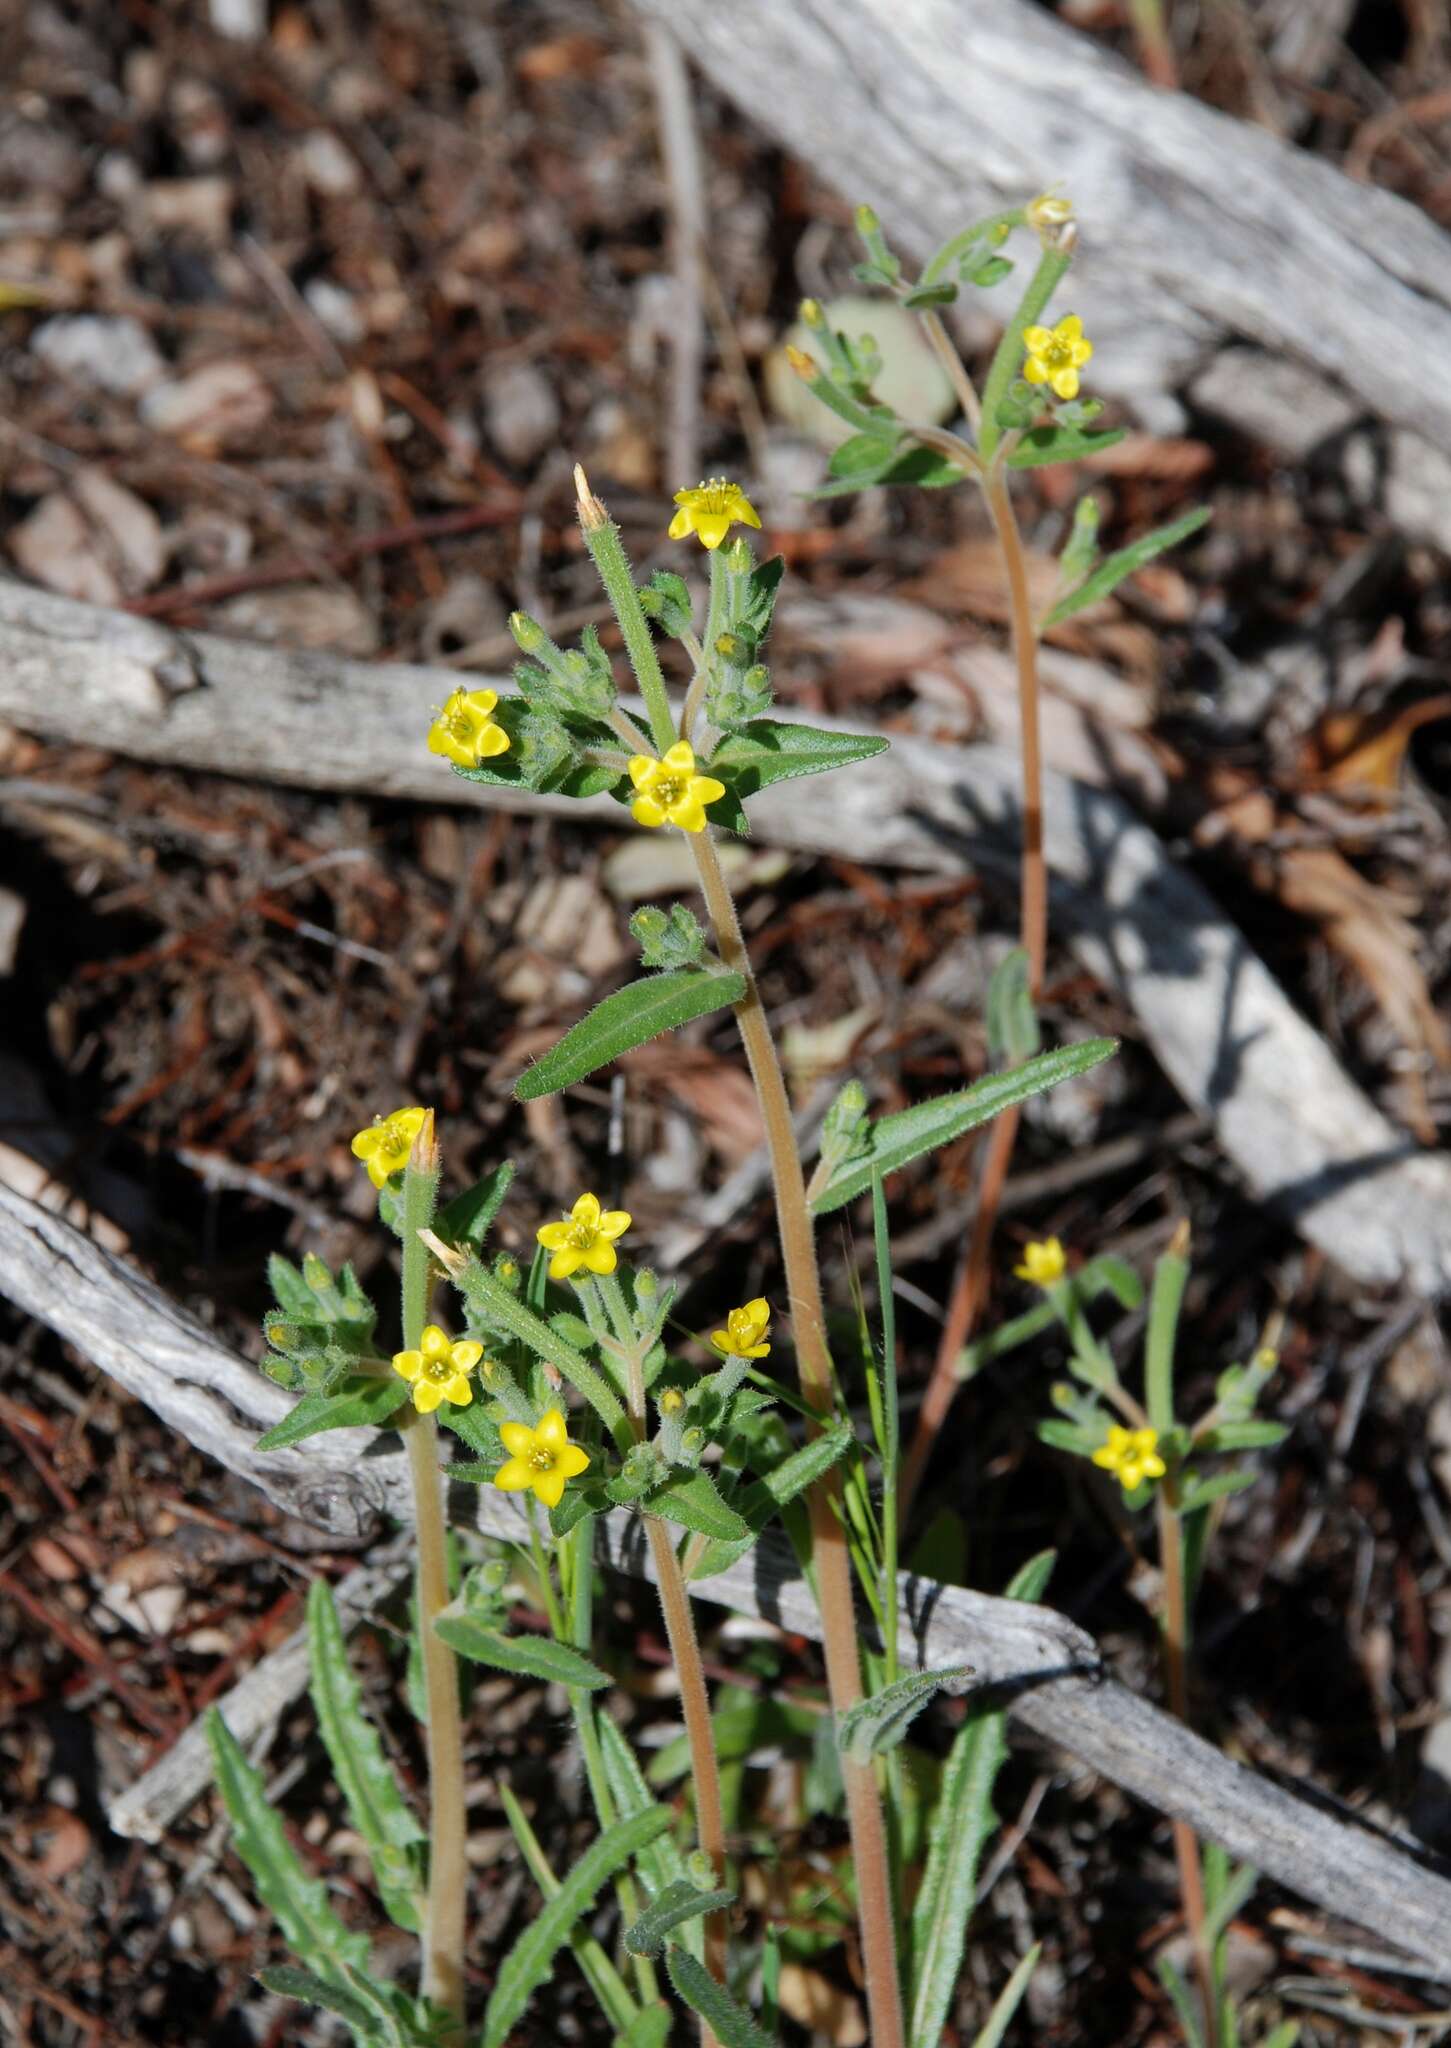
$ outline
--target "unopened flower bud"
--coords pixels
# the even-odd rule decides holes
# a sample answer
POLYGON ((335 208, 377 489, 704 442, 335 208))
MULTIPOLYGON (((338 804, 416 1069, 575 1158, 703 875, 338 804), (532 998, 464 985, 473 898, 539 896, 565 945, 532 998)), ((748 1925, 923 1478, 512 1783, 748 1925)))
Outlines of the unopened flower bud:
POLYGON ((685 1397, 678 1389, 666 1388, 659 1397, 659 1407, 663 1415, 675 1415, 682 1411, 685 1405, 685 1397))
POLYGON ((880 231, 880 221, 873 208, 863 202, 856 208, 855 223, 858 233, 864 237, 875 234, 880 231))
POLYGON ((807 298, 801 301, 799 312, 802 322, 811 329, 820 329, 824 324, 824 314, 820 303, 814 298, 807 298))
POLYGON ((526 654, 534 654, 546 644, 547 636, 537 621, 520 609, 511 613, 508 621, 510 630, 520 650, 526 654))
POLYGON ((790 367, 800 377, 809 382, 815 381, 819 374, 818 365, 808 353, 788 343, 786 347, 786 354, 790 367))

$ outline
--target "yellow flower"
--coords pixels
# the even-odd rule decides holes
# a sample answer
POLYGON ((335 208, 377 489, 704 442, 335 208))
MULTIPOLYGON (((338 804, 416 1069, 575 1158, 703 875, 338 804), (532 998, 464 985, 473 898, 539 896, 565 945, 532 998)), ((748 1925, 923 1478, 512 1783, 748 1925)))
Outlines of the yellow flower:
POLYGON ((416 1138, 428 1114, 424 1108, 415 1106, 396 1110, 386 1118, 378 1117, 371 1126, 356 1134, 350 1143, 353 1155, 364 1162, 370 1179, 375 1187, 381 1189, 390 1177, 406 1165, 416 1138))
POLYGON ((1157 1450, 1158 1432, 1151 1427, 1130 1430, 1120 1425, 1111 1425, 1106 1443, 1093 1453, 1092 1463, 1115 1474, 1126 1492, 1133 1492, 1144 1480, 1162 1478, 1167 1468, 1157 1450))
POLYGON ((675 503, 679 507, 669 527, 669 538, 681 539, 694 533, 709 551, 718 549, 733 523, 741 523, 760 529, 762 521, 739 486, 722 478, 712 478, 697 487, 675 492, 675 503))
POLYGON ((1093 356, 1093 346, 1083 334, 1081 318, 1068 314, 1051 329, 1036 325, 1025 328, 1023 336, 1027 357, 1022 374, 1029 383, 1048 384, 1060 399, 1069 400, 1076 396, 1080 387, 1079 369, 1093 356))
POLYGON ((537 1241, 552 1253, 548 1269, 550 1279, 567 1279, 583 1264, 591 1274, 608 1275, 615 1270, 617 1259, 614 1243, 630 1226, 631 1216, 624 1211, 603 1211, 595 1194, 585 1193, 578 1198, 568 1219, 542 1226, 537 1232, 537 1241))
POLYGON ((558 1408, 548 1410, 535 1428, 517 1421, 500 1424, 500 1437, 511 1456, 494 1477, 493 1485, 505 1491, 532 1491, 549 1510, 559 1506, 567 1480, 585 1471, 591 1461, 586 1451, 568 1440, 564 1414, 558 1408))
POLYGON ((422 1333, 420 1350, 404 1350, 393 1356, 393 1369, 413 1386, 413 1403, 420 1413, 430 1413, 445 1399, 456 1407, 468 1406, 473 1398, 468 1376, 483 1357, 483 1345, 473 1340, 452 1341, 438 1325, 428 1325, 422 1333))
POLYGON ((1016 1276, 1038 1287, 1047 1288, 1062 1278, 1066 1270, 1066 1259, 1062 1243, 1056 1237, 1043 1241, 1031 1242, 1024 1248, 1023 1259, 1013 1270, 1016 1276))
POLYGON ((680 740, 660 760, 640 754, 629 759, 628 772, 637 793, 631 805, 632 815, 639 824, 656 829, 668 822, 687 832, 700 832, 707 822, 704 808, 725 794, 724 784, 712 777, 695 773, 695 754, 689 741, 680 740))
POLYGON ((460 767, 468 768, 506 752, 510 746, 509 735, 494 721, 493 714, 498 703, 497 694, 491 690, 466 691, 459 689, 454 692, 437 712, 428 733, 427 744, 430 751, 445 756, 460 767))
POLYGON ((723 1356, 755 1359, 767 1357, 772 1346, 764 1340, 769 1332, 770 1310, 765 1298, 758 1298, 729 1312, 725 1329, 712 1332, 710 1342, 723 1356))

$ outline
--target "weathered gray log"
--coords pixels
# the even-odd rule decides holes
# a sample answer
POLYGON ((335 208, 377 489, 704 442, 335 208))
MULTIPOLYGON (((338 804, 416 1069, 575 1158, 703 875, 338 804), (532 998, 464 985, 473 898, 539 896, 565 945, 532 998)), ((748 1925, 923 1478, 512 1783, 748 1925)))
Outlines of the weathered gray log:
MULTIPOLYGON (((1156 432, 1181 423, 1179 395, 1226 341, 1257 343, 1268 371, 1288 357, 1362 413, 1391 425, 1387 503, 1407 529, 1451 547, 1451 515, 1426 483, 1427 466, 1451 490, 1451 391, 1428 389, 1425 351, 1451 348, 1451 239, 1410 203, 1350 178, 1291 144, 1181 94, 1161 92, 1094 40, 1023 0, 749 0, 724 9, 710 0, 634 0, 639 13, 671 30, 717 88, 850 200, 872 203, 897 248, 920 260, 974 218, 1061 182, 1078 204, 1083 238, 1067 295, 1096 340, 1092 388, 1125 399, 1156 432)), ((1253 377, 1242 382, 1244 426, 1253 433, 1260 415, 1253 377)), ((1226 392, 1229 417, 1240 418, 1234 390, 1226 392)), ((995 308, 1011 284, 986 299, 995 308)))
MULTIPOLYGON (((1176 1815, 1296 1893, 1438 1966, 1445 1961, 1451 1885, 1372 1828, 1340 1818, 1239 1765, 1106 1675, 1093 1639, 1052 1609, 1008 1602, 902 1574, 903 1641, 922 1666, 973 1665, 982 1684, 1000 1687, 1014 1717, 1164 1813, 1176 1815)), ((0 1291, 43 1321, 194 1444, 252 1482, 290 1513, 315 1521, 340 1541, 362 1542, 379 1522, 406 1513, 406 1462, 386 1437, 352 1430, 326 1434, 297 1449, 258 1457, 249 1440, 287 1409, 290 1400, 131 1267, 40 1206, 0 1189, 0 1291)), ((696 1597, 815 1638, 820 1633, 815 1605, 785 1546, 767 1539, 735 1567, 691 1588, 696 1597)), ((519 1537, 525 1526, 513 1501, 491 1489, 459 1484, 449 1490, 454 1521, 496 1536, 519 1537)), ((649 1578, 649 1556, 638 1522, 619 1512, 598 1522, 602 1553, 620 1569, 649 1578)), ((174 1799, 188 1769, 201 1790, 200 1755, 188 1752, 167 1793, 174 1799)), ((164 1826, 154 1802, 134 1801, 132 1819, 164 1826)), ((301 1667, 292 1651, 291 1677, 301 1685, 301 1667)))
MULTIPOLYGON (((1186 1103, 1212 1116, 1220 1144, 1255 1193, 1290 1217, 1300 1232, 1364 1284, 1404 1282, 1432 1294, 1451 1285, 1451 1159, 1423 1152, 1372 1105, 1196 879, 1175 866, 1160 840, 1117 795, 1050 774, 1046 780, 1046 852, 1054 880, 1054 924, 1096 974, 1120 992, 1186 1103)), ((420 743, 429 711, 459 680, 454 672, 273 649, 204 634, 185 634, 0 579, 0 719, 46 735, 107 746, 139 758, 318 788, 622 821, 622 811, 606 797, 587 805, 492 790, 457 778, 420 743)), ((1014 874, 1018 771, 1013 755, 997 746, 954 748, 896 737, 890 751, 848 773, 778 785, 752 800, 754 830, 768 843, 917 870, 958 873, 968 866, 1014 874)))

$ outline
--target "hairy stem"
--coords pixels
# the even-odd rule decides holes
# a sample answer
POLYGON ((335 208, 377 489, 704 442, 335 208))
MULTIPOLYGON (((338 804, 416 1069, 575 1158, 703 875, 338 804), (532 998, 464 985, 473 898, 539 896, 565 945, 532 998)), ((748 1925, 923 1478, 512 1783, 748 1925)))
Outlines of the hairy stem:
MULTIPOLYGON (((765 1126, 802 1393, 823 1425, 834 1408, 833 1374, 827 1342, 813 1228, 785 1083, 734 906, 712 839, 706 831, 689 838, 721 962, 744 977, 746 993, 734 1007, 765 1126)), ((872 1766, 843 1759, 842 1767, 854 1861, 873 2048, 903 2048, 904 2037, 887 1844, 879 1786, 872 1766)), ((808 1504, 831 1704, 838 1717, 861 1698, 862 1686, 849 1557, 844 1527, 840 1475, 835 1468, 809 1489, 808 1504)))
MULTIPOLYGON (((1173 1480, 1167 1479, 1158 1488, 1156 1500, 1163 1584, 1163 1652, 1166 1688, 1172 1713, 1188 1725, 1187 1667, 1188 1619, 1181 1524, 1173 1480)), ((1218 2018, 1212 1949, 1207 1933, 1202 1869, 1197 1838, 1186 1821, 1173 1821, 1173 1838, 1186 1926, 1190 1939, 1203 2008, 1206 2048, 1218 2048, 1218 2018)))
MULTIPOLYGON (((1022 769, 1022 815, 1020 868, 1020 942, 1027 955, 1030 993, 1036 1003, 1041 993, 1047 942, 1048 898, 1043 839, 1042 761, 1036 627, 1033 620, 1025 555, 1004 471, 993 465, 982 483, 1004 567, 1010 598, 1011 631, 1019 691, 1022 769)), ((902 1478, 903 1511, 911 1500, 956 1392, 959 1359, 985 1302, 989 1280, 991 1247, 1020 1121, 1016 1106, 994 1121, 985 1156, 968 1255, 958 1276, 902 1478)))
MULTIPOLYGON (((465 2016, 464 1947, 467 1870, 465 1847, 466 1818, 458 1676, 455 1655, 435 1630, 434 1622, 449 1600, 446 1529, 435 1417, 418 1413, 410 1404, 403 1413, 416 1531, 418 1624, 428 1712, 426 1739, 429 1785, 429 1879, 423 1935, 423 1992, 448 2011, 452 2033, 461 2037, 465 2016)), ((402 1261, 402 1324, 405 1349, 418 1349, 427 1320, 431 1287, 430 1253, 419 1233, 431 1225, 437 1195, 439 1168, 431 1114, 419 1135, 404 1175, 402 1261)))

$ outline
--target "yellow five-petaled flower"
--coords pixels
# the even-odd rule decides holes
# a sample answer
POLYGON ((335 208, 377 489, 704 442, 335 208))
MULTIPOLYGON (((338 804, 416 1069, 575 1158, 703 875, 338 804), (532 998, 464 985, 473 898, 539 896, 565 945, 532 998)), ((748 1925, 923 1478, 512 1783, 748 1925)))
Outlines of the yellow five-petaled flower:
POLYGON ((769 1332, 770 1310, 765 1298, 757 1298, 730 1311, 726 1319, 726 1328, 711 1333, 710 1342, 716 1350, 726 1357, 765 1358, 772 1347, 765 1340, 769 1332))
POLYGON ((669 538, 681 539, 694 533, 710 552, 719 547, 734 522, 760 529, 762 521, 740 487, 719 476, 703 482, 697 487, 676 491, 674 500, 678 508, 669 528, 669 538))
POLYGON ((1151 1427, 1131 1429, 1115 1424, 1110 1427, 1107 1442, 1092 1454, 1092 1463, 1116 1475, 1126 1492, 1132 1492, 1146 1480, 1164 1477, 1166 1470, 1165 1462, 1158 1453, 1158 1432, 1151 1427))
POLYGON ((1066 1270, 1066 1258, 1061 1241, 1054 1237, 1044 1241, 1030 1242, 1024 1249, 1022 1261, 1013 1269, 1016 1276, 1040 1287, 1047 1288, 1062 1278, 1066 1270))
POLYGON ((475 1340, 451 1340, 441 1328, 431 1324, 423 1330, 419 1349, 399 1351, 392 1359, 394 1370, 412 1386, 412 1399, 419 1413, 430 1413, 444 1400, 457 1407, 470 1405, 473 1391, 468 1377, 483 1356, 483 1346, 475 1340))
POLYGON ((374 1123, 356 1134, 351 1142, 351 1153, 363 1162, 374 1186, 381 1189, 390 1177, 405 1166, 427 1115, 425 1108, 413 1106, 396 1110, 386 1117, 375 1118, 374 1123))
POLYGON ((460 767, 470 768, 506 752, 510 746, 509 735, 492 717, 499 700, 493 690, 467 691, 460 689, 452 693, 436 713, 428 732, 427 744, 430 751, 443 755, 460 767))
POLYGON ((507 1491, 532 1491, 549 1510, 559 1506, 567 1481, 585 1471, 591 1461, 586 1451, 568 1440, 565 1417, 560 1409, 548 1409, 536 1427, 517 1422, 502 1422, 499 1433, 510 1457, 494 1477, 494 1486, 507 1491))
POLYGON ((668 749, 662 760, 640 754, 629 759, 628 772, 637 793, 630 806, 636 822, 653 829, 669 823, 691 833, 702 831, 707 821, 704 807, 725 795, 725 785, 713 777, 696 773, 694 750, 689 742, 682 739, 668 749))
POLYGON ((618 1265, 615 1243, 631 1225, 631 1216, 625 1211, 603 1211, 596 1195, 586 1192, 577 1199, 568 1218, 542 1226, 537 1231, 538 1242, 552 1253, 548 1269, 550 1279, 567 1279, 582 1266, 594 1275, 610 1275, 618 1265))
POLYGON ((1069 400, 1076 396, 1080 387, 1079 371, 1094 354, 1093 346, 1083 334, 1082 322, 1078 315, 1066 315, 1051 330, 1038 324, 1024 328, 1023 339, 1027 354, 1022 376, 1031 384, 1048 384, 1060 399, 1069 400))

